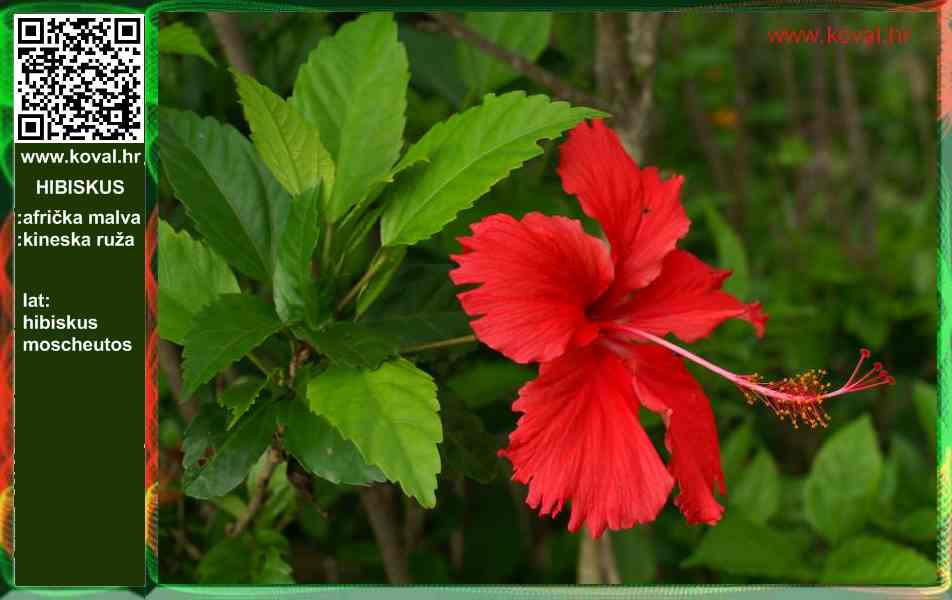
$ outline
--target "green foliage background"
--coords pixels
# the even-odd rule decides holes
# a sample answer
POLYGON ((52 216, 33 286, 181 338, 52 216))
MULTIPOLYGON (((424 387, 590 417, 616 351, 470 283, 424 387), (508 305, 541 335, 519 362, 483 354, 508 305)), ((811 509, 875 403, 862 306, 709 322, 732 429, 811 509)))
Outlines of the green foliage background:
MULTIPOLYGON (((653 524, 608 536, 622 583, 721 583, 930 584, 935 581, 936 513, 936 225, 935 28, 933 15, 866 13, 807 15, 785 13, 667 15, 662 22, 642 162, 686 175, 682 201, 694 225, 682 245, 712 264, 735 270, 727 291, 761 303, 771 317, 766 337, 757 341, 745 324, 728 323, 691 350, 733 370, 772 377, 825 367, 836 383, 850 373, 860 347, 869 347, 897 378, 897 385, 829 402, 829 429, 793 429, 761 406, 748 407, 733 386, 702 370, 694 370, 715 407, 729 495, 725 517, 717 527, 689 526, 671 504, 653 524), (778 29, 823 28, 830 24, 854 28, 901 26, 911 31, 910 43, 899 46, 773 45, 766 32, 778 29)), ((283 326, 268 315, 269 293, 251 279, 271 277, 299 296, 274 300, 282 321, 305 319, 327 300, 308 296, 309 275, 288 258, 313 254, 304 233, 226 257, 236 272, 200 240, 233 242, 229 235, 195 226, 165 172, 177 163, 199 189, 191 148, 216 138, 220 124, 179 113, 162 113, 162 127, 182 142, 180 151, 164 153, 159 205, 167 243, 160 250, 160 281, 174 279, 176 265, 187 264, 193 287, 165 300, 160 317, 163 338, 184 346, 185 401, 163 371, 160 415, 161 470, 160 577, 163 582, 252 583, 386 582, 388 570, 356 484, 385 481, 385 473, 402 473, 401 488, 375 486, 391 514, 414 583, 575 583, 581 537, 566 532, 566 516, 541 520, 524 505, 525 487, 508 482, 508 464, 494 457, 516 422, 509 403, 535 369, 513 364, 487 348, 463 345, 417 353, 413 364, 392 360, 370 375, 350 375, 393 354, 365 332, 323 330, 320 347, 335 363, 312 386, 354 386, 373 391, 383 378, 430 377, 438 390, 442 440, 439 445, 439 472, 435 497, 411 464, 385 451, 366 465, 342 431, 361 448, 374 435, 342 406, 289 405, 287 413, 254 399, 275 382, 245 359, 230 367, 193 348, 220 344, 213 338, 190 341, 182 320, 211 321, 242 330, 245 349, 285 363, 289 349, 270 336, 283 326), (309 423, 307 436, 288 428, 284 443, 293 460, 276 467, 265 504, 244 534, 229 537, 225 530, 243 515, 268 456, 268 429, 275 423, 309 423), (225 480, 190 470, 209 456, 232 465, 225 480), (195 310, 215 297, 225 306, 215 315, 195 310), (223 454, 221 440, 238 451, 223 454)), ((258 83, 232 74, 205 15, 162 15, 160 104, 232 125, 218 159, 236 175, 225 187, 262 190, 270 214, 295 194, 288 223, 318 223, 323 205, 335 219, 347 211, 345 192, 385 174, 402 149, 391 144, 381 165, 361 158, 391 129, 403 106, 369 96, 344 105, 319 96, 332 85, 350 85, 361 71, 345 57, 312 70, 312 87, 294 81, 313 50, 356 14, 240 15, 246 54, 258 83), (304 171, 288 172, 295 156, 263 153, 249 113, 274 116, 279 129, 299 117, 282 102, 290 96, 290 106, 325 106, 303 114, 320 134, 297 139, 299 155, 340 157, 332 192, 327 192, 327 166, 316 158, 304 171), (329 133, 341 118, 364 128, 346 139, 329 133)), ((470 223, 495 212, 584 215, 558 185, 558 138, 458 215, 433 214, 431 230, 412 230, 398 216, 382 224, 381 238, 416 244, 374 258, 375 236, 349 248, 335 269, 343 282, 354 283, 374 260, 382 263, 355 305, 382 336, 395 315, 405 315, 399 331, 429 332, 428 342, 462 335, 447 260, 470 223)), ((404 141, 414 143, 436 123, 479 103, 485 93, 516 90, 552 94, 507 66, 441 32, 425 14, 396 16, 410 74, 404 141)), ((592 14, 458 14, 468 26, 588 92, 595 92, 596 40, 592 14)), ((419 194, 429 184, 409 166, 384 195, 419 194)), ((400 84, 401 58, 395 54, 374 90, 400 84)), ((663 448, 661 419, 643 410, 642 419, 658 448, 663 448)), ((193 216, 222 206, 210 189, 206 205, 188 207, 193 216)), ((427 420, 425 404, 408 397, 405 408, 427 420)), ((384 421, 392 407, 384 396, 374 405, 384 421)), ((452 163, 454 152, 430 155, 433 164, 452 163)))

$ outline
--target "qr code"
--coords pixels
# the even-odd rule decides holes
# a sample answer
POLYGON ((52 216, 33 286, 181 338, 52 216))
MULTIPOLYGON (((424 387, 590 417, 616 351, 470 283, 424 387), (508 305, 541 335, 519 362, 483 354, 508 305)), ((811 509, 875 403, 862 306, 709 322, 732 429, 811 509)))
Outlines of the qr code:
POLYGON ((142 15, 66 14, 23 14, 15 16, 14 83, 15 142, 144 142, 144 52, 142 15))

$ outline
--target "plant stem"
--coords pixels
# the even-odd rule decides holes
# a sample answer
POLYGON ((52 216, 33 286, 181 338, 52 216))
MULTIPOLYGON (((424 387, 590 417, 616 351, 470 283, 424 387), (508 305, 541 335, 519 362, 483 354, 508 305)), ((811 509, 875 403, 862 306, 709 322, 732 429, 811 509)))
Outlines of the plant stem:
POLYGON ((596 108, 609 109, 606 102, 574 87, 573 85, 523 57, 498 45, 478 32, 471 29, 454 16, 446 13, 430 13, 431 18, 435 21, 452 36, 506 64, 536 83, 549 89, 555 96, 579 105, 585 105, 596 108))
POLYGON ((474 334, 433 342, 416 345, 405 348, 401 350, 401 354, 411 353, 416 352, 471 343, 475 343, 477 340, 474 334))
POLYGON ((367 270, 356 283, 340 301, 336 308, 338 313, 342 311, 348 304, 353 301, 385 261, 383 254, 378 254, 372 262, 367 270))
POLYGON ((377 485, 360 490, 360 497, 380 550, 388 580, 394 584, 408 584, 413 583, 409 575, 406 552, 400 537, 398 525, 394 516, 390 489, 384 485, 377 485))
POLYGON ((208 17, 229 63, 240 71, 254 77, 254 69, 246 48, 244 37, 234 14, 222 12, 209 12, 208 17))
POLYGON ((233 537, 240 535, 249 525, 264 502, 271 478, 278 466, 285 460, 282 452, 276 443, 268 449, 266 461, 258 475, 255 489, 244 514, 229 529, 228 534, 233 537))
POLYGON ((580 536, 579 554, 577 564, 577 583, 582 584, 602 584, 601 571, 599 565, 599 556, 596 539, 595 541, 583 531, 580 536))
POLYGON ((184 531, 180 529, 171 529, 170 532, 178 544, 180 545, 192 561, 199 562, 203 557, 202 552, 192 543, 188 539, 184 531))

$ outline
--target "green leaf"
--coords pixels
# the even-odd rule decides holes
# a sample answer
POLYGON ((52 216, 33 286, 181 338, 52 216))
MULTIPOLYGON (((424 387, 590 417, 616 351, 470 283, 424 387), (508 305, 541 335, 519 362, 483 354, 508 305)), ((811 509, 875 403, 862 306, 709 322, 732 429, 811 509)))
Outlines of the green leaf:
POLYGON ((386 360, 396 355, 400 349, 396 341, 369 324, 343 321, 333 323, 318 332, 306 331, 305 336, 309 342, 336 364, 347 367, 362 367, 375 369, 386 360))
POLYGON ((237 538, 227 537, 211 548, 200 561, 197 567, 196 574, 199 583, 237 584, 248 582, 248 578, 254 567, 255 558, 250 536, 246 534, 237 538))
POLYGON ((706 533, 692 555, 682 563, 683 567, 702 566, 729 574, 787 580, 810 580, 812 575, 800 555, 797 542, 792 535, 746 521, 741 517, 728 515, 706 533))
POLYGON ((318 322, 320 309, 318 290, 311 267, 311 261, 315 250, 321 237, 320 195, 321 186, 319 184, 292 200, 286 226, 280 239, 273 281, 273 295, 276 311, 284 323, 297 323, 309 318, 311 322, 318 322))
POLYGON ((410 245, 430 237, 454 218, 459 211, 468 207, 511 171, 542 152, 539 141, 554 138, 584 119, 604 115, 592 109, 571 106, 564 102, 552 102, 544 95, 527 97, 524 92, 512 92, 501 96, 487 95, 481 104, 436 125, 408 150, 396 169, 423 161, 429 163, 406 170, 385 192, 383 199, 386 206, 381 223, 382 243, 387 246, 410 245))
POLYGON ((805 515, 804 502, 804 482, 803 478, 795 477, 782 477, 780 487, 780 507, 777 519, 785 523, 806 524, 807 520, 805 515))
POLYGON ((186 338, 183 356, 183 397, 190 397, 199 386, 258 346, 268 337, 280 329, 281 325, 272 308, 257 297, 245 294, 225 294, 204 308, 195 317, 192 328, 186 338))
POLYGON ((247 510, 247 506, 245 502, 236 495, 229 495, 211 499, 214 505, 235 519, 241 518, 247 510))
POLYGON ((172 54, 196 56, 216 67, 216 62, 203 46, 197 33, 190 27, 179 21, 159 29, 157 37, 157 49, 160 54, 172 54))
POLYGON ((193 240, 186 231, 177 233, 164 221, 160 220, 158 226, 159 247, 158 252, 158 311, 162 315, 158 325, 161 337, 181 345, 191 327, 195 314, 223 294, 240 293, 237 280, 225 261, 201 241, 193 240))
POLYGON ((469 478, 484 484, 491 482, 498 473, 497 446, 495 437, 487 432, 481 418, 459 407, 444 403, 442 413, 444 436, 443 449, 447 467, 469 478))
POLYGON ((264 281, 269 279, 277 250, 277 239, 285 224, 290 198, 258 158, 251 143, 236 130, 211 118, 203 119, 193 113, 163 108, 160 113, 159 142, 161 161, 175 194, 186 207, 198 230, 218 253, 237 269, 250 277, 264 281))
POLYGON ((869 416, 864 415, 841 429, 828 438, 818 452, 805 483, 805 503, 807 518, 816 531, 834 544, 859 531, 867 520, 873 500, 876 495, 882 471, 883 460, 869 416))
POLYGON ((187 470, 194 466, 210 450, 215 448, 225 436, 226 430, 226 414, 221 408, 214 404, 209 403, 204 405, 185 431, 182 444, 183 455, 183 467, 187 470))
POLYGON ((378 466, 389 480, 398 482, 406 495, 415 497, 422 506, 429 508, 435 506, 436 475, 440 470, 440 460, 437 445, 443 438, 435 385, 431 377, 403 358, 382 364, 376 371, 333 366, 309 382, 307 393, 311 408, 317 414, 326 417, 344 437, 353 441, 367 461, 378 466))
MULTIPOLYGON (((466 26, 485 37, 499 47, 521 56, 533 63, 548 45, 552 23, 552 14, 544 12, 468 12, 464 19, 466 26)), ((508 65, 479 49, 466 44, 459 44, 458 49, 458 57, 460 72, 470 91, 471 96, 478 98, 494 90, 517 78, 519 74, 508 65)))
POLYGON ((405 122, 406 96, 409 74, 406 51, 397 38, 397 27, 390 13, 368 13, 342 26, 333 37, 323 39, 299 71, 291 100, 292 105, 320 131, 321 138, 336 163, 335 185, 327 206, 328 220, 334 223, 345 215, 349 209, 364 198, 372 186, 386 179, 399 154, 405 122))
POLYGON ((251 584, 263 585, 294 584, 295 582, 292 576, 292 568, 283 558, 280 551, 275 548, 268 548, 263 552, 262 562, 258 571, 253 575, 251 584))
POLYGON ((288 544, 286 539, 278 533, 260 529, 254 533, 246 532, 237 537, 226 537, 210 549, 198 565, 196 575, 199 582, 207 584, 250 584, 265 585, 288 584, 294 583, 291 567, 286 563, 282 555, 288 551, 288 544))
POLYGON ((221 429, 191 428, 185 433, 190 449, 186 452, 183 486, 186 495, 197 498, 211 498, 225 495, 239 484, 269 445, 276 425, 276 417, 272 405, 264 404, 255 407, 232 428, 225 431, 223 422, 218 423, 221 429), (198 448, 202 448, 201 453, 197 454, 198 448))
POLYGON ((900 466, 896 456, 892 455, 885 458, 876 499, 876 508, 871 516, 876 524, 890 526, 895 520, 895 502, 899 488, 899 476, 900 466))
POLYGON ((917 381, 913 385, 913 397, 917 413, 920 423, 928 438, 930 446, 934 453, 936 449, 937 428, 938 420, 937 414, 938 402, 938 398, 936 387, 923 381, 917 381))
POLYGON ((319 130, 313 126, 289 103, 253 78, 232 68, 245 117, 251 130, 251 136, 258 153, 279 182, 293 196, 298 196, 323 181, 327 190, 333 189, 335 165, 332 158, 321 142, 319 130))
POLYGON ((725 283, 723 289, 743 300, 747 297, 749 290, 749 272, 747 256, 743 243, 732 227, 724 220, 713 205, 709 204, 705 207, 705 219, 717 249, 719 267, 734 271, 725 283))
POLYGON ((934 504, 936 500, 937 476, 934 459, 917 444, 907 437, 899 433, 895 433, 890 437, 889 448, 889 461, 896 464, 897 487, 900 492, 896 497, 896 508, 900 511, 910 511, 925 505, 934 504))
POLYGON ((382 472, 376 467, 367 463, 353 443, 343 438, 339 433, 326 419, 311 412, 302 401, 292 400, 288 404, 285 422, 284 444, 287 451, 291 453, 303 467, 313 474, 335 484, 362 485, 387 480, 382 472))
POLYGON ((914 511, 903 517, 894 528, 896 535, 908 540, 915 542, 926 542, 935 540, 937 535, 937 526, 938 522, 937 513, 934 508, 922 508, 914 511))
POLYGON ((729 496, 730 505, 752 523, 763 525, 776 514, 780 504, 780 482, 778 468, 772 456, 765 450, 761 450, 749 464, 740 480, 733 488, 729 496))
POLYGON ((218 397, 218 404, 230 412, 230 416, 225 429, 231 429, 250 408, 267 383, 267 379, 256 377, 244 377, 239 379, 234 383, 218 397))
POLYGON ((924 586, 935 585, 939 582, 935 564, 929 559, 913 549, 873 536, 860 536, 847 541, 829 554, 820 579, 820 584, 859 585, 891 585, 924 586))
POLYGON ((485 360, 470 363, 463 371, 446 378, 446 386, 470 408, 475 409, 492 404, 503 398, 511 401, 519 388, 536 375, 535 369, 506 360, 485 360))
POLYGON ((754 436, 751 421, 745 421, 727 437, 721 449, 721 460, 726 481, 730 483, 739 480, 742 474, 742 469, 754 447, 754 436))

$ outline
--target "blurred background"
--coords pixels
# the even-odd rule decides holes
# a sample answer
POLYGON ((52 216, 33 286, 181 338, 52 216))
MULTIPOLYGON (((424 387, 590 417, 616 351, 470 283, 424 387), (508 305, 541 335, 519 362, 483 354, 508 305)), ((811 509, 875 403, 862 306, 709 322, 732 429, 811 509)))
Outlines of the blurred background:
MULTIPOLYGON (((937 229, 936 20, 933 14, 855 12, 758 14, 399 13, 400 36, 408 51, 411 73, 406 140, 412 143, 437 122, 476 103, 487 92, 522 89, 604 109, 637 162, 686 175, 681 199, 694 225, 681 245, 710 263, 735 270, 726 288, 744 300, 760 300, 770 317, 766 336, 758 341, 745 323, 728 323, 690 349, 729 369, 774 379, 812 368, 826 368, 835 386, 848 376, 863 346, 897 378, 896 385, 829 401, 830 426, 793 429, 762 406, 748 406, 736 388, 703 370, 693 369, 711 400, 717 420, 728 490, 725 518, 717 527, 689 526, 670 502, 655 523, 592 540, 566 531, 567 515, 542 520, 524 504, 526 487, 509 482, 509 465, 494 456, 517 421, 509 407, 520 385, 536 374, 481 346, 423 357, 421 364, 439 380, 445 438, 437 508, 427 512, 386 485, 367 493, 303 477, 292 465, 273 479, 267 515, 292 571, 278 578, 303 583, 367 583, 393 581, 393 568, 414 583, 886 583, 929 585, 936 580, 936 251, 937 229), (828 29, 859 32, 848 44, 812 42, 776 32, 816 31, 825 42, 828 29), (391 534, 383 540, 367 519, 384 516, 391 534), (889 27, 909 33, 902 44, 886 44, 889 27), (881 44, 865 36, 879 28, 881 44)), ((191 55, 161 54, 159 103, 216 117, 247 133, 228 64, 247 72, 283 96, 289 96, 298 67, 318 44, 355 14, 169 14, 160 15, 161 26, 181 22, 194 29, 216 64, 191 55)), ((182 433, 207 397, 177 398, 178 349, 162 341, 160 414, 161 472, 160 574, 162 582, 261 582, 268 579, 247 552, 222 544, 230 500, 198 501, 180 493, 182 433)), ((411 249, 392 294, 377 303, 439 309, 456 306, 447 257, 470 224, 492 212, 561 214, 583 218, 576 202, 559 188, 557 140, 466 211, 440 235, 411 249)), ((190 225, 163 177, 160 187, 160 215, 178 229, 190 225)), ((662 449, 664 428, 657 417, 642 410, 642 419, 657 447, 662 449)))

